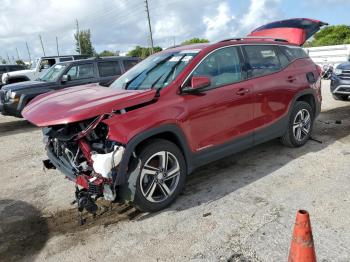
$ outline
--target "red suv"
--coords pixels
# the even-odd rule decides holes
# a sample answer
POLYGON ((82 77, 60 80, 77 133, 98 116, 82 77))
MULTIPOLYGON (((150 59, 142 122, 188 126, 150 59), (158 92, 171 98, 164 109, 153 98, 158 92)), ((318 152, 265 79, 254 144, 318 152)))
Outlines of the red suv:
POLYGON ((76 194, 79 209, 94 213, 97 207, 95 201, 99 196, 111 201, 118 200, 131 203, 141 211, 156 211, 164 208, 174 201, 184 187, 186 176, 200 166, 269 140, 279 138, 286 146, 297 147, 304 145, 310 137, 314 120, 320 112, 321 97, 320 86, 320 70, 300 47, 307 39, 326 23, 309 19, 292 19, 272 23, 259 28, 251 33, 248 37, 228 39, 217 43, 175 47, 151 56, 124 74, 108 88, 93 84, 70 88, 42 95, 33 100, 23 111, 23 116, 32 123, 43 128, 47 152, 49 159, 44 161, 45 167, 58 169, 77 185, 76 194))

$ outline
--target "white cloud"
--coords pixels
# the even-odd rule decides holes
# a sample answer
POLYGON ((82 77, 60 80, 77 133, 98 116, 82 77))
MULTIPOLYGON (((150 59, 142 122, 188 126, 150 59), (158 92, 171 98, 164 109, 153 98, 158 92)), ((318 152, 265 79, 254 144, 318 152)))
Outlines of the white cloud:
POLYGON ((203 21, 206 26, 206 29, 205 36, 210 39, 217 39, 221 37, 222 39, 223 35, 225 35, 233 33, 232 32, 232 25, 235 21, 235 17, 233 16, 230 8, 228 2, 221 2, 217 8, 217 14, 212 17, 206 16, 203 17, 203 21))
MULTIPOLYGON (((41 56, 42 53, 38 35, 42 35, 47 55, 56 55, 55 36, 59 37, 60 54, 74 53, 75 47, 74 35, 75 29, 75 19, 79 19, 80 29, 90 28, 92 33, 92 41, 97 52, 105 49, 126 51, 137 45, 148 45, 148 29, 143 0, 44 0, 2 0, 0 7, 0 56, 5 57, 7 52, 11 56, 16 56, 15 47, 19 50, 21 58, 27 59, 28 55, 25 46, 27 40, 33 57, 41 56)), ((248 32, 257 26, 281 16, 279 10, 279 0, 250 0, 248 9, 240 14, 235 13, 233 0, 149 0, 149 4, 154 35, 155 44, 164 47, 172 45, 175 36, 177 44, 191 37, 203 37, 216 40, 248 32)))

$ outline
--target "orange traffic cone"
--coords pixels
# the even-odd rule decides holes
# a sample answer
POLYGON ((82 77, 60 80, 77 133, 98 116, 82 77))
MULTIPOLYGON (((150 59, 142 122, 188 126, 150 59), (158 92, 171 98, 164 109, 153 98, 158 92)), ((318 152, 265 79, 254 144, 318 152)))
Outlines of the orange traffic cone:
POLYGON ((316 256, 315 252, 313 239, 311 225, 308 212, 304 210, 299 210, 297 213, 292 239, 289 256, 288 262, 316 262, 316 256))

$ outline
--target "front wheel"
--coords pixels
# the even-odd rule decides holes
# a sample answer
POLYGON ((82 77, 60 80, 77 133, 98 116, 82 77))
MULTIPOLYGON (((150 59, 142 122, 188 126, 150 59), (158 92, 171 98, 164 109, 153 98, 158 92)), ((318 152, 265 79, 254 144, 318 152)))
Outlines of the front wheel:
POLYGON ((145 212, 154 212, 163 209, 169 205, 175 200, 182 190, 184 186, 186 178, 186 164, 182 153, 176 145, 166 140, 156 139, 144 146, 141 150, 138 161, 140 161, 140 170, 136 182, 136 188, 134 202, 134 206, 138 209, 145 212))
POLYGON ((311 135, 314 120, 313 111, 312 107, 307 102, 301 101, 297 101, 294 106, 291 113, 289 122, 288 127, 285 134, 281 139, 283 144, 290 147, 298 147, 303 146, 307 142, 311 135))

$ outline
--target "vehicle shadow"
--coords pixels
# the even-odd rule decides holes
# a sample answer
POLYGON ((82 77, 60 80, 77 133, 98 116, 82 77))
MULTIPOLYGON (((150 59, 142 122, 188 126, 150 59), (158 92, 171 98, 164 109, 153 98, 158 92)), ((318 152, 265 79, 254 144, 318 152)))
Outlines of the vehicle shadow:
POLYGON ((41 212, 33 206, 23 201, 5 199, 0 201, 0 261, 34 261, 37 253, 43 248, 49 237, 47 223, 42 217, 41 212))
POLYGON ((37 127, 36 127, 27 121, 25 120, 14 120, 16 121, 6 122, 1 122, 0 125, 0 137, 3 137, 11 135, 23 133, 33 131, 37 129, 37 127))
MULTIPOLYGON (((207 165, 195 171, 192 175, 188 177, 185 189, 183 193, 169 209, 178 211, 188 209, 206 203, 212 202, 221 198, 274 172, 295 159, 312 152, 317 152, 325 148, 339 140, 350 141, 350 106, 336 108, 322 113, 315 122, 313 133, 313 140, 311 140, 304 146, 300 148, 289 148, 282 145, 279 140, 274 140, 260 145, 247 150, 207 165)), ((144 217, 144 219, 154 215, 150 214, 144 217)))

